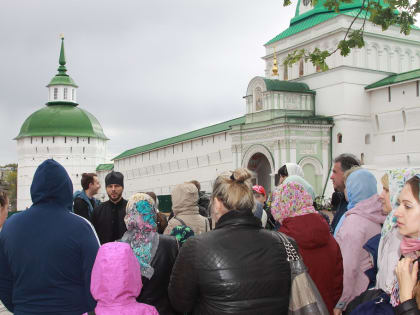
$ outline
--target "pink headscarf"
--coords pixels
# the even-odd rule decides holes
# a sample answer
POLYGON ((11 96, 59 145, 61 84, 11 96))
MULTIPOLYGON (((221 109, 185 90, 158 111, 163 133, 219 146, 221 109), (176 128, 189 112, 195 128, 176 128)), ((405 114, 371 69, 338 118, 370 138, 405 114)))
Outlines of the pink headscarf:
POLYGON ((304 186, 296 182, 288 182, 277 187, 277 188, 273 193, 271 208, 271 212, 276 221, 280 223, 285 219, 290 217, 294 217, 316 212, 313 206, 313 201, 311 196, 304 188, 304 186))

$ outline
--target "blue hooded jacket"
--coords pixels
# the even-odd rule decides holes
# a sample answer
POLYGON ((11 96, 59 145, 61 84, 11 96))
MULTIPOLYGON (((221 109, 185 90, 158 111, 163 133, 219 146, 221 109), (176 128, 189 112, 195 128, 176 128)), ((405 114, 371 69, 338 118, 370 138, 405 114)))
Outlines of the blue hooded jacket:
POLYGON ((6 221, 0 234, 0 299, 10 312, 20 315, 39 314, 78 315, 94 309, 96 304, 90 293, 90 282, 91 272, 99 246, 99 242, 93 228, 89 222, 83 218, 72 213, 72 183, 66 171, 60 164, 53 160, 46 160, 36 170, 31 187, 31 194, 33 205, 27 210, 16 214, 6 221))

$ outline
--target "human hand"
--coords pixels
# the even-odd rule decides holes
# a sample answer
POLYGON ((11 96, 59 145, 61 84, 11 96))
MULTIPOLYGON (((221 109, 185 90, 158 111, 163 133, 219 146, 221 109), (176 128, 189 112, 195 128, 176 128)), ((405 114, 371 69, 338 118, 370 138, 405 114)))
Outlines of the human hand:
POLYGON ((402 303, 413 298, 413 290, 417 282, 418 264, 417 260, 413 263, 413 258, 404 258, 399 261, 395 270, 397 277, 399 285, 400 301, 402 303))
POLYGON ((333 311, 333 315, 341 315, 342 314, 342 310, 340 309, 334 308, 333 311))

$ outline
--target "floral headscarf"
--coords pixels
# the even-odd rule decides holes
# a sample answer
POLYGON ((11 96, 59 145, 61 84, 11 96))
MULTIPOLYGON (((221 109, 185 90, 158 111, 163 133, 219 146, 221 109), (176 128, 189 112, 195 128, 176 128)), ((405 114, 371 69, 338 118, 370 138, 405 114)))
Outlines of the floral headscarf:
POLYGON ((313 187, 303 178, 297 175, 291 175, 293 176, 288 176, 283 183, 284 184, 288 183, 289 182, 296 182, 304 186, 304 188, 311 196, 314 202, 315 198, 315 193, 313 187))
POLYGON ((285 219, 289 217, 294 217, 316 212, 313 206, 313 202, 312 198, 308 192, 304 188, 304 186, 296 182, 289 182, 279 186, 273 193, 271 208, 271 212, 276 221, 280 223, 285 219))
POLYGON ((159 237, 157 232, 156 217, 157 215, 153 200, 149 195, 142 193, 137 193, 129 199, 126 210, 126 215, 124 219, 127 229, 122 238, 123 242, 129 243, 140 264, 141 272, 142 275, 149 279, 154 275, 154 269, 151 265, 151 262, 157 250, 159 242, 159 237))
POLYGON ((181 246, 187 241, 187 239, 193 236, 194 236, 194 232, 190 227, 183 225, 178 225, 173 228, 170 234, 171 236, 175 236, 175 237, 181 246))
POLYGON ((405 169, 398 169, 388 170, 386 173, 388 174, 389 186, 390 197, 392 210, 388 215, 383 225, 381 233, 382 237, 390 231, 394 227, 396 223, 396 219, 394 216, 395 211, 398 206, 398 201, 399 195, 405 184, 407 180, 416 175, 415 170, 411 169, 403 168, 405 169))

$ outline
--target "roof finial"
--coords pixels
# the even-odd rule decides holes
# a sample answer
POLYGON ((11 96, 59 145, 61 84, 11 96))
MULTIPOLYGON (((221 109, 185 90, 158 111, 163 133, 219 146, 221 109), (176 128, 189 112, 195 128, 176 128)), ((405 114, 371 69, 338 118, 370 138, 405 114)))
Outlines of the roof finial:
POLYGON ((273 48, 274 50, 274 59, 273 63, 272 72, 274 76, 278 76, 278 67, 276 55, 275 47, 273 48))
POLYGON ((61 42, 61 47, 59 59, 59 63, 60 65, 58 69, 59 74, 57 75, 67 76, 66 72, 67 70, 65 66, 66 62, 65 58, 64 45, 64 35, 62 34, 60 34, 61 42))

